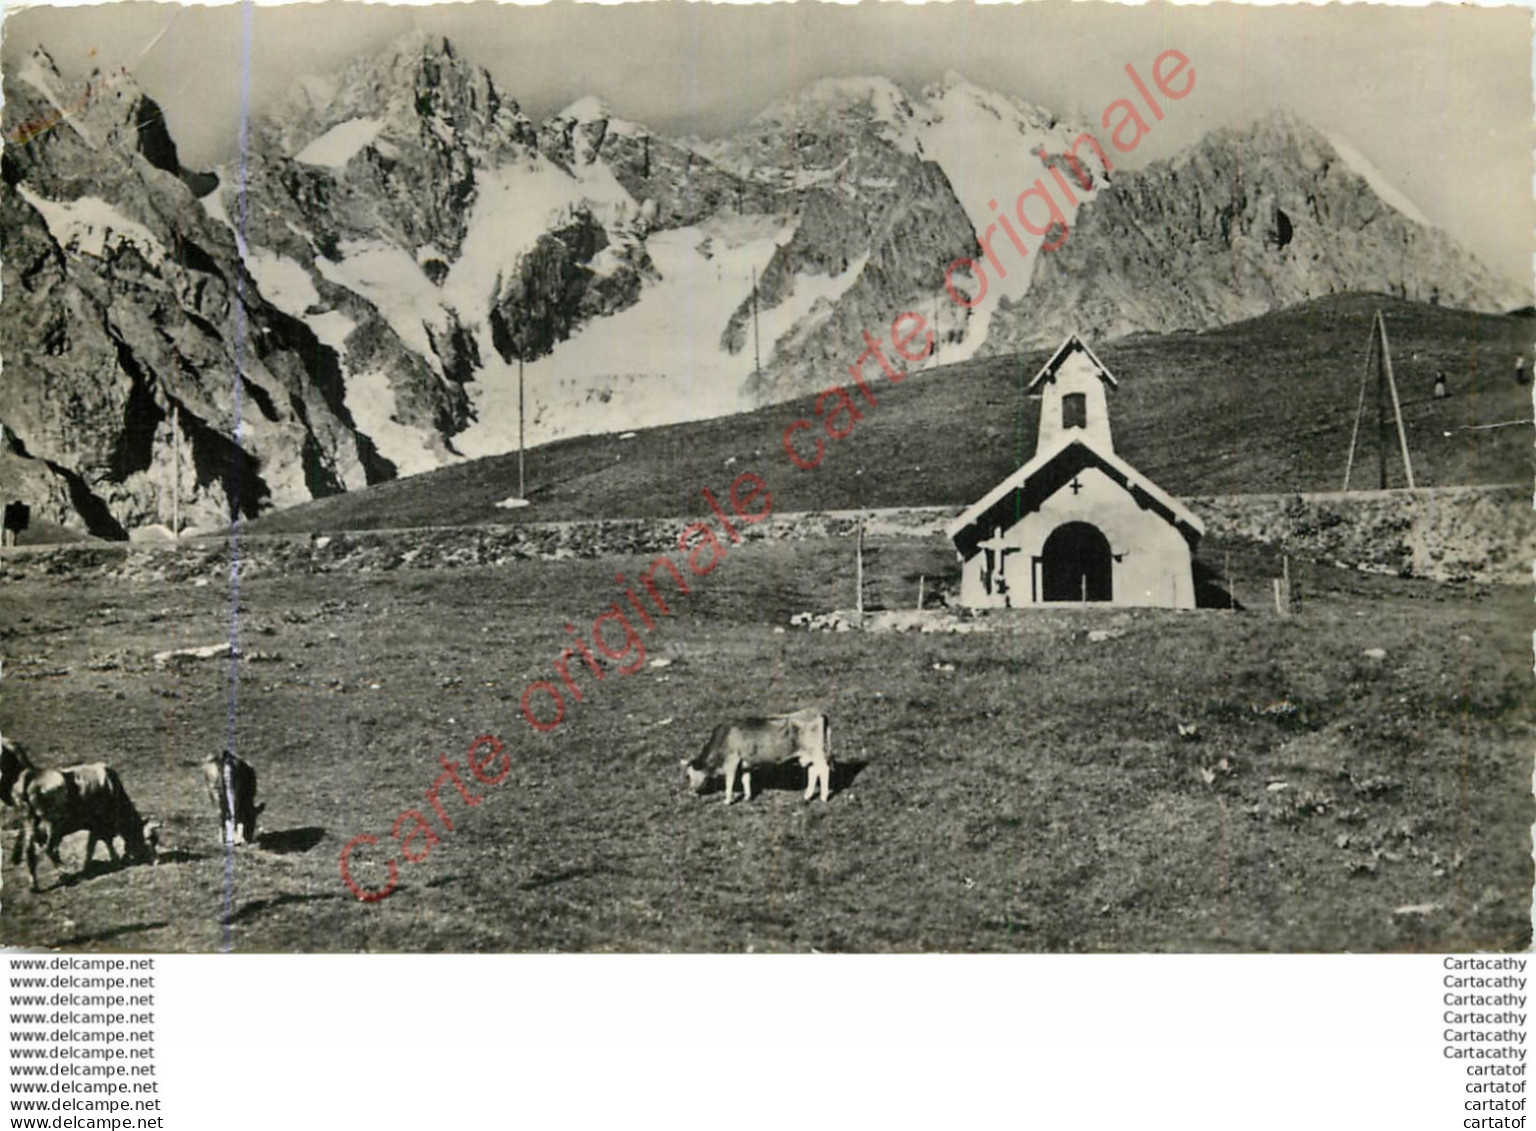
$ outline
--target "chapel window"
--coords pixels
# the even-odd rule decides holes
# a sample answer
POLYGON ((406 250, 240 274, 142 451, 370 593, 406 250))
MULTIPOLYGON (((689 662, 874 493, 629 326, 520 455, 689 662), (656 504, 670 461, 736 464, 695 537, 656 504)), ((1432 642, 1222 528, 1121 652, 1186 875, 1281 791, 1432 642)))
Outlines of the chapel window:
POLYGON ((1071 393, 1065 395, 1062 400, 1063 429, 1080 428, 1086 428, 1087 406, 1086 394, 1080 393, 1071 393))

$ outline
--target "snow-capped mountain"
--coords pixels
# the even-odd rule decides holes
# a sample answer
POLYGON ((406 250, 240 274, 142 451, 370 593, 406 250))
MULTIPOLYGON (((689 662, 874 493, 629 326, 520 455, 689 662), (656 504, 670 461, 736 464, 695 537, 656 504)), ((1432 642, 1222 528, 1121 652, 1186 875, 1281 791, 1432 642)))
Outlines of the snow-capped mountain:
POLYGON ((914 94, 881 77, 824 79, 771 106, 725 138, 670 139, 588 97, 539 122, 443 39, 414 35, 333 75, 306 80, 252 129, 242 166, 204 172, 183 169, 158 109, 126 73, 65 78, 42 53, 6 73, 3 278, 0 472, 49 518, 112 535, 168 520, 172 461, 180 451, 183 512, 198 526, 516 446, 520 366, 526 383, 528 441, 719 415, 830 386, 898 312, 918 310, 937 330, 933 366, 1056 337, 1067 323, 1097 334, 1213 324, 1332 290, 1393 289, 1454 304, 1500 306, 1512 293, 1432 227, 1356 153, 1290 120, 1210 137, 1178 159, 1135 173, 1107 170, 1079 124, 951 76, 914 94), (1057 203, 1049 232, 1010 222, 1020 193, 1038 183, 1057 203))

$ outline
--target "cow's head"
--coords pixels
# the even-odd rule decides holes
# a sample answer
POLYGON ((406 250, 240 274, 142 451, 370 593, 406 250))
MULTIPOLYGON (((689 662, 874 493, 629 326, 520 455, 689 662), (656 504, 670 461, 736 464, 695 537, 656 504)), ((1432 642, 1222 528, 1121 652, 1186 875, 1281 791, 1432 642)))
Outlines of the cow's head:
POLYGON ((685 770, 689 787, 694 794, 702 793, 709 777, 708 773, 701 765, 697 764, 698 760, 692 760, 685 758, 680 761, 681 767, 685 770))
POLYGON ((125 838, 126 847, 129 855, 137 862, 152 862, 156 859, 158 851, 160 823, 154 820, 142 819, 139 826, 139 835, 131 840, 125 838))

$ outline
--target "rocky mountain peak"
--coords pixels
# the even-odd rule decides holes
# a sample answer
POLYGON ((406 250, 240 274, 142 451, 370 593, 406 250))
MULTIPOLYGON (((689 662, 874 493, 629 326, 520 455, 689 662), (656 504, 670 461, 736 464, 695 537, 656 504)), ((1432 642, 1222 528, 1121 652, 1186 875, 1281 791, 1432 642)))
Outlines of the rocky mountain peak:
POLYGON ((604 100, 594 95, 587 95, 576 100, 549 118, 539 127, 540 149, 553 160, 565 167, 592 164, 605 149, 614 150, 616 139, 627 138, 648 146, 653 135, 647 127, 618 116, 604 100))
POLYGON ((616 117, 608 103, 598 96, 588 94, 577 99, 551 117, 559 119, 568 119, 583 123, 602 121, 606 122, 616 117))
POLYGON ((473 82, 479 69, 463 60, 446 37, 413 31, 394 40, 383 49, 373 55, 360 57, 342 72, 340 79, 341 88, 356 84, 370 86, 372 80, 387 77, 400 80, 413 88, 422 79, 452 82, 456 79, 473 82))
POLYGON ((417 29, 398 36, 384 53, 400 57, 412 56, 423 59, 457 60, 459 58, 451 42, 446 36, 417 29))
POLYGON ((820 79, 803 88, 791 97, 773 103, 758 114, 752 123, 752 127, 783 127, 824 134, 859 126, 873 127, 891 140, 902 141, 915 112, 910 99, 896 83, 882 76, 852 76, 820 79))
POLYGON ((301 83, 270 116, 263 133, 289 154, 300 155, 306 145, 333 129, 348 123, 376 123, 371 132, 353 124, 353 132, 397 144, 462 147, 474 155, 495 159, 508 141, 524 147, 534 144, 534 128, 515 101, 503 95, 487 71, 464 60, 445 37, 413 32, 397 40, 377 55, 357 59, 338 73, 301 83))
MULTIPOLYGON (((45 49, 38 48, 18 67, 5 75, 7 136, 4 160, 10 184, 25 179, 54 200, 104 194, 123 156, 134 153, 155 168, 183 181, 196 195, 208 193, 218 181, 212 175, 183 169, 159 104, 140 89, 133 76, 124 66, 79 68, 79 74, 60 69, 45 49)), ((129 211, 139 213, 144 210, 135 204, 129 211)))
POLYGON ((1298 161, 1308 170, 1316 170, 1338 158, 1328 137, 1304 118, 1285 108, 1274 108, 1242 125, 1219 129, 1207 135, 1175 159, 1177 165, 1205 153, 1232 153, 1248 158, 1277 161, 1298 161))
POLYGON ((988 90, 971 82, 958 72, 950 70, 939 83, 929 85, 920 92, 919 111, 928 127, 940 126, 948 120, 960 119, 961 129, 972 123, 980 123, 985 128, 991 128, 993 123, 1004 125, 1020 135, 1032 138, 1051 133, 1059 124, 1058 116, 1039 106, 1008 95, 988 90))
POLYGON ((6 82, 8 102, 14 99, 19 104, 6 113, 30 139, 35 134, 50 133, 62 126, 90 147, 131 140, 120 131, 137 132, 142 108, 149 108, 158 117, 160 108, 145 96, 128 70, 120 66, 105 71, 99 67, 91 67, 88 73, 63 73, 47 51, 39 46, 6 82))
POLYGON ((1002 312, 984 348, 993 353, 1056 340, 1072 329, 1103 339, 1134 332, 1200 329, 1256 316, 1290 305, 1338 293, 1365 291, 1468 309, 1501 310, 1526 302, 1523 290, 1502 279, 1433 226, 1411 202, 1342 137, 1331 137, 1290 111, 1276 110, 1241 126, 1215 131, 1174 157, 1122 175, 1080 211, 1069 243, 1040 262, 1031 290, 1002 312))

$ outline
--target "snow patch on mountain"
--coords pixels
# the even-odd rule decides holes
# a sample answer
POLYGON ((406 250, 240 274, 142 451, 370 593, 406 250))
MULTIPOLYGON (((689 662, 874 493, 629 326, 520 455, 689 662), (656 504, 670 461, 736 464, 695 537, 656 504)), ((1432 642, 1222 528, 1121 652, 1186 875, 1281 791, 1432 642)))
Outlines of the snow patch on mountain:
POLYGON ((263 248, 251 246, 247 248, 244 261, 263 297, 285 313, 304 320, 308 310, 320 302, 320 296, 309 273, 302 265, 287 257, 263 248))
POLYGON ((401 475, 412 475, 442 467, 445 462, 442 453, 432 450, 427 432, 400 423, 395 414, 395 395, 386 375, 374 370, 348 373, 345 391, 345 406, 359 429, 371 439, 381 454, 395 465, 401 475))
POLYGON ((48 200, 24 185, 17 185, 17 191, 43 218, 53 239, 63 249, 80 253, 99 259, 104 257, 108 245, 117 248, 125 244, 132 244, 152 267, 160 265, 166 258, 165 248, 147 227, 129 219, 107 202, 97 197, 85 196, 66 202, 48 200))
MULTIPOLYGON (((1018 298, 1028 290, 1044 236, 1034 235, 1019 224, 1014 208, 1020 193, 1041 177, 1071 225, 1078 209, 1062 195, 1035 152, 1043 147, 1048 151, 1071 139, 1058 137, 1046 112, 1020 106, 1003 96, 983 91, 952 72, 941 87, 925 92, 928 115, 919 132, 925 153, 942 167, 979 238, 993 225, 992 247, 1004 271, 999 273, 988 264, 988 293, 984 303, 986 316, 1000 298, 1018 298), (1001 213, 1030 252, 1022 257, 997 220, 1001 213)), ((1084 191, 1079 182, 1067 181, 1078 201, 1093 198, 1098 187, 1084 191)), ((1032 200, 1025 212, 1036 223, 1042 222, 1042 205, 1032 200)), ((972 318, 984 336, 987 319, 979 306, 972 318)))
MULTIPOLYGON (((233 226, 225 206, 221 187, 217 187, 212 191, 200 198, 199 203, 205 212, 210 218, 232 230, 233 226)), ((219 170, 215 173, 219 178, 222 185, 224 175, 223 170, 219 170)))
POLYGON ((307 144, 294 155, 294 160, 301 163, 341 170, 363 149, 373 143, 386 123, 380 118, 356 118, 341 122, 307 144))
POLYGON ((426 362, 441 376, 441 362, 432 348, 426 327, 440 325, 444 318, 439 292, 409 253, 383 241, 347 241, 338 248, 342 257, 338 262, 317 256, 316 265, 323 277, 360 295, 376 307, 402 342, 426 362))
POLYGON ((602 99, 594 95, 586 95, 574 101, 556 114, 555 118, 572 120, 579 123, 603 122, 608 133, 630 136, 639 136, 647 132, 642 126, 615 116, 610 106, 602 99))
POLYGON ((346 315, 338 311, 328 311, 321 313, 307 315, 304 320, 321 343, 330 347, 340 356, 344 355, 346 340, 356 327, 356 323, 346 315))
POLYGON ((604 164, 583 167, 578 179, 537 154, 528 159, 493 171, 480 178, 460 258, 452 265, 443 285, 442 301, 456 310, 465 322, 484 320, 498 283, 537 242, 539 238, 585 203, 606 226, 615 226, 626 212, 633 216, 639 209, 604 164))
POLYGON ((758 317, 758 329, 762 358, 768 359, 774 347, 792 333, 809 331, 814 326, 801 324, 803 320, 814 319, 818 323, 830 315, 833 306, 858 279, 871 257, 867 252, 850 262, 845 271, 835 276, 796 274, 794 282, 794 291, 789 297, 773 308, 761 311, 758 317))
MULTIPOLYGON (((734 356, 717 344, 732 314, 751 292, 753 272, 761 273, 793 229, 748 216, 651 234, 646 245, 660 279, 647 285, 636 304, 586 325, 547 356, 525 364, 529 443, 542 443, 559 437, 719 416, 750 407, 742 385, 754 367, 750 349, 734 356)), ((493 355, 474 385, 479 420, 455 440, 458 449, 470 457, 503 453, 517 447, 517 363, 503 364, 493 355)), ((807 282, 810 301, 850 282, 820 280, 821 292, 807 282)))
MULTIPOLYGON (((1029 290, 1047 236, 1034 234, 1019 222, 1016 207, 1020 194, 1043 177, 1048 193, 1061 209, 1070 231, 1081 203, 1093 199, 1104 182, 1099 165, 1089 163, 1090 146, 1080 149, 1086 172, 1095 179, 1089 190, 1067 173, 1071 196, 1061 193, 1039 154, 1062 152, 1077 134, 1056 122, 1048 112, 972 85, 956 72, 949 72, 941 84, 923 90, 916 133, 925 155, 942 168, 977 236, 996 258, 996 264, 984 253, 980 261, 986 277, 986 292, 971 310, 962 341, 941 344, 933 364, 949 364, 972 359, 986 342, 994 313, 1003 299, 1018 300, 1029 290), (1027 251, 1021 254, 1003 224, 1009 225, 1027 251)), ((1044 205, 1033 197, 1026 205, 1026 215, 1037 224, 1045 223, 1044 205)), ((972 295, 978 288, 960 277, 955 285, 972 295)))

